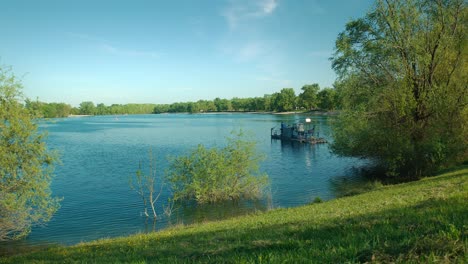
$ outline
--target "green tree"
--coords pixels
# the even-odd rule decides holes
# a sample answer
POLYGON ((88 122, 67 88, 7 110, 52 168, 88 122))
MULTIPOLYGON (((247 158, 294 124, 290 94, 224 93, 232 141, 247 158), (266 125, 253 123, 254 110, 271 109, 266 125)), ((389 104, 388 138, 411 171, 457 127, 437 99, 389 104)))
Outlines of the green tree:
POLYGON ((301 106, 305 107, 308 110, 312 110, 318 107, 319 100, 317 94, 320 89, 319 85, 317 84, 313 84, 311 85, 305 85, 300 89, 303 91, 299 96, 301 106))
POLYGON ((0 68, 0 241, 22 238, 30 232, 32 225, 48 222, 59 206, 58 199, 51 197, 50 185, 54 164, 57 160, 56 155, 48 150, 44 141, 44 134, 37 133, 37 125, 32 121, 33 115, 18 101, 22 99, 22 86, 9 69, 0 68))
POLYGON ((170 106, 167 104, 158 104, 160 105, 156 105, 153 110, 153 113, 158 114, 163 113, 167 113, 169 110, 170 106))
POLYGON ((80 110, 78 110, 80 109, 76 107, 72 107, 71 110, 71 114, 74 115, 79 115, 80 110))
MULTIPOLYGON (((195 103, 198 107, 198 112, 212 112, 217 110, 216 106, 213 101, 205 100, 199 100, 195 103)), ((191 112, 190 110, 189 112, 191 112)))
POLYGON ((267 111, 272 111, 272 95, 266 94, 265 94, 263 98, 264 98, 264 109, 262 110, 267 111))
POLYGON ((373 159, 386 168, 388 175, 422 175, 442 166, 467 159, 468 134, 466 128, 468 123, 467 96, 467 40, 466 36, 467 18, 467 10, 465 2, 461 0, 379 0, 372 11, 363 18, 349 22, 336 41, 336 53, 332 61, 333 67, 338 74, 344 111, 335 126, 333 148, 336 153, 373 159))
POLYGON ((40 118, 44 117, 43 110, 43 105, 44 103, 39 101, 38 98, 34 101, 31 100, 27 98, 25 100, 25 106, 28 111, 36 117, 40 118))
POLYGON ((53 103, 55 104, 56 112, 56 117, 67 117, 71 114, 71 110, 72 108, 69 104, 61 103, 53 103))
POLYGON ((49 103, 41 102, 37 100, 36 101, 32 101, 28 99, 25 99, 25 106, 35 117, 44 118, 50 118, 67 117, 72 113, 72 108, 70 105, 63 103, 49 103))
POLYGON ((281 91, 274 96, 274 101, 273 103, 275 112, 276 111, 284 112, 287 111, 291 111, 295 109, 296 105, 296 96, 293 88, 283 88, 281 91))
POLYGON ((263 157, 256 150, 256 145, 254 141, 248 141, 242 131, 228 139, 228 144, 223 148, 207 148, 202 145, 191 151, 189 155, 178 157, 172 160, 169 172, 167 176, 168 180, 171 185, 175 200, 193 199, 200 203, 214 202, 226 200, 237 200, 243 198, 250 199, 257 198, 262 195, 262 189, 267 183, 267 176, 259 172, 259 164, 263 157))
POLYGON ((96 107, 95 112, 98 115, 104 115, 108 113, 107 107, 102 103, 98 103, 96 107))
POLYGON ((323 110, 335 110, 338 104, 338 96, 336 90, 332 88, 325 88, 321 90, 320 90, 317 95, 318 101, 318 107, 323 110))
POLYGON ((243 102, 241 98, 240 98, 235 97, 231 99, 231 104, 234 111, 242 111, 244 110, 244 106, 243 102))
POLYGON ((80 114, 85 115, 94 115, 95 113, 95 106, 93 102, 89 101, 85 101, 85 102, 80 103, 79 110, 80 108, 80 114))
POLYGON ((188 103, 174 103, 170 105, 168 112, 173 113, 178 113, 189 112, 188 107, 188 103))
POLYGON ((231 102, 230 100, 217 98, 214 101, 214 103, 216 107, 216 111, 220 112, 227 111, 232 111, 232 107, 231 102))
POLYGON ((202 106, 199 103, 195 102, 189 102, 187 107, 188 112, 191 113, 200 113, 201 111, 200 107, 202 106))

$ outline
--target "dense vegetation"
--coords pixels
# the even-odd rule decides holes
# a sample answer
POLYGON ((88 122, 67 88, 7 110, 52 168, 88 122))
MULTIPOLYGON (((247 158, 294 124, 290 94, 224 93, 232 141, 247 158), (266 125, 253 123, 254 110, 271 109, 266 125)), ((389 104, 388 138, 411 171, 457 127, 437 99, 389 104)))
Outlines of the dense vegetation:
POLYGON ((66 247, 56 247, 45 250, 39 248, 36 252, 0 259, 1 263, 131 263, 186 263, 190 262, 211 263, 360 263, 368 262, 379 263, 466 263, 468 241, 466 232, 468 208, 466 207, 468 168, 463 168, 443 175, 405 184, 383 187, 375 191, 359 195, 301 207, 275 210, 264 213, 236 218, 228 220, 184 227, 180 226, 149 234, 143 234, 113 239, 107 239, 66 247))
POLYGON ((261 97, 223 99, 217 98, 213 100, 201 100, 194 102, 178 102, 170 104, 114 104, 107 106, 102 103, 95 105, 94 102, 88 101, 81 102, 77 108, 64 103, 47 103, 39 101, 26 100, 26 107, 37 114, 37 116, 47 118, 66 117, 72 114, 77 115, 108 115, 131 114, 189 113, 212 112, 245 112, 249 111, 266 112, 280 112, 302 110, 321 110, 328 111, 337 109, 340 106, 339 97, 334 88, 325 88, 321 90, 318 84, 304 85, 301 92, 297 97, 293 88, 284 88, 279 92, 261 97))
POLYGON ((251 199, 261 198, 263 189, 268 181, 267 175, 259 173, 259 163, 263 157, 257 152, 255 141, 250 141, 241 130, 237 133, 233 133, 232 137, 228 138, 228 143, 225 147, 221 148, 214 147, 210 148, 200 145, 186 156, 177 157, 172 160, 168 176, 174 195, 174 200, 195 200, 199 203, 215 202, 228 200, 251 199))
POLYGON ((333 88, 325 88, 321 90, 317 83, 312 85, 304 85, 300 94, 296 95, 293 88, 284 88, 279 92, 261 97, 223 99, 217 98, 213 100, 200 100, 196 102, 182 102, 170 104, 159 104, 155 106, 154 113, 176 113, 187 112, 191 113, 208 112, 250 112, 254 111, 259 112, 279 112, 313 110, 320 110, 329 111, 337 109, 340 106, 339 97, 333 88))
POLYGON ((336 41, 336 53, 333 59, 333 66, 339 77, 336 87, 342 103, 343 111, 335 125, 333 150, 338 154, 373 159, 385 169, 387 176, 402 176, 408 178, 418 177, 445 166, 468 160, 468 114, 467 35, 468 10, 464 0, 436 0, 432 1, 418 0, 398 0, 384 1, 380 0, 365 17, 349 22, 336 41))
POLYGON ((41 102, 37 100, 33 101, 29 99, 25 99, 25 106, 30 112, 34 113, 37 117, 42 118, 54 118, 67 117, 72 114, 77 113, 77 109, 73 109, 69 104, 61 103, 47 103, 41 102))
POLYGON ((81 102, 78 108, 77 108, 65 103, 46 103, 38 100, 34 101, 27 99, 25 102, 25 107, 36 114, 37 117, 44 118, 54 118, 67 117, 71 115, 110 115, 133 114, 149 114, 153 113, 156 104, 114 104, 107 106, 101 103, 96 105, 90 101, 81 102))
POLYGON ((30 231, 32 226, 46 222, 50 219, 58 207, 58 200, 51 197, 50 186, 56 155, 48 150, 44 142, 44 134, 38 133, 37 126, 32 120, 34 116, 20 103, 22 85, 12 73, 10 69, 0 68, 0 241, 24 238, 30 231))

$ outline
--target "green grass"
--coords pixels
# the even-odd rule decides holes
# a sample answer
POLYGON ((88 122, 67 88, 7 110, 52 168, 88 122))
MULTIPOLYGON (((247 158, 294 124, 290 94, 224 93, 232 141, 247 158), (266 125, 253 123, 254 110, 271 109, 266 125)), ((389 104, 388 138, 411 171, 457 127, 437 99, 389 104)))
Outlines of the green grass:
POLYGON ((221 221, 188 226, 177 227, 150 234, 140 234, 128 237, 101 240, 68 247, 56 247, 32 253, 1 258, 0 262, 9 263, 130 263, 188 263, 192 262, 213 263, 352 263, 367 262, 386 263, 390 262, 405 263, 467 263, 468 191, 467 184, 468 166, 448 173, 414 182, 384 187, 362 194, 296 208, 283 209, 221 221))

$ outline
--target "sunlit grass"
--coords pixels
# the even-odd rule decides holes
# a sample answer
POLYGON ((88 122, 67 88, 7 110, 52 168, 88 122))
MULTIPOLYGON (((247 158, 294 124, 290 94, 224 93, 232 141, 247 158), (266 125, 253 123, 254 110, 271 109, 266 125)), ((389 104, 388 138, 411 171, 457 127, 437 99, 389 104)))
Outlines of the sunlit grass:
POLYGON ((192 262, 215 263, 317 263, 376 262, 429 263, 433 262, 450 263, 466 263, 468 212, 466 201, 468 197, 467 181, 468 169, 467 167, 443 175, 405 184, 379 187, 371 192, 321 203, 317 203, 297 208, 283 209, 221 221, 188 226, 181 226, 150 234, 140 234, 128 237, 101 240, 68 247, 57 247, 46 250, 0 259, 0 262, 11 263, 87 262, 94 263, 181 263, 192 262))

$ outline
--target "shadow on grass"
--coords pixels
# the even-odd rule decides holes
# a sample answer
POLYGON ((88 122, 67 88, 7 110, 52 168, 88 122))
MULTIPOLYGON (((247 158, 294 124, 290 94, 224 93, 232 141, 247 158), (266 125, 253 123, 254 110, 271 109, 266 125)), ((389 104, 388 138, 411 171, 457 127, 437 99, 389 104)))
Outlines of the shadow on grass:
POLYGON ((99 244, 65 248, 53 248, 47 251, 23 257, 8 259, 13 263, 40 260, 63 262, 171 262, 196 262, 217 263, 256 262, 292 262, 297 263, 310 261, 319 262, 368 262, 372 261, 389 262, 421 262, 440 259, 449 261, 466 257, 467 230, 466 232, 468 210, 463 196, 458 196, 448 199, 430 199, 416 205, 381 211, 377 213, 337 219, 322 223, 315 222, 311 219, 277 225, 269 225, 267 220, 245 228, 226 228, 215 231, 201 232, 194 229, 193 233, 167 236, 144 237, 130 241, 120 240, 99 244))

